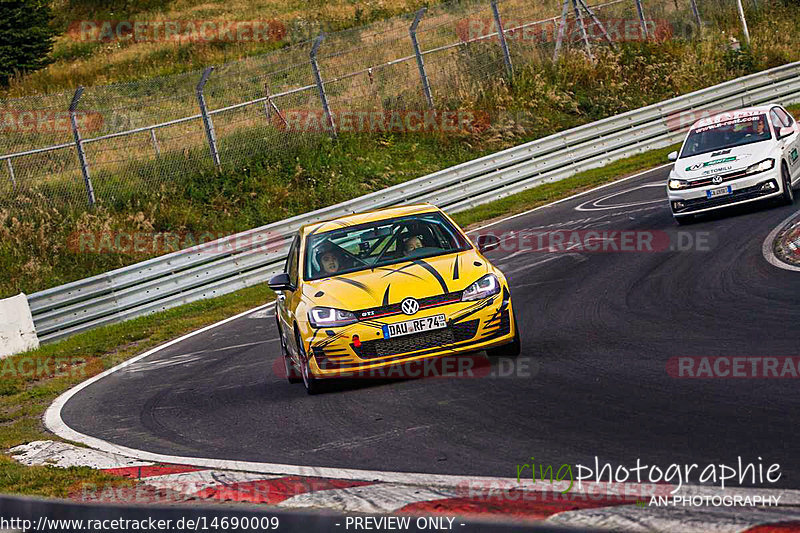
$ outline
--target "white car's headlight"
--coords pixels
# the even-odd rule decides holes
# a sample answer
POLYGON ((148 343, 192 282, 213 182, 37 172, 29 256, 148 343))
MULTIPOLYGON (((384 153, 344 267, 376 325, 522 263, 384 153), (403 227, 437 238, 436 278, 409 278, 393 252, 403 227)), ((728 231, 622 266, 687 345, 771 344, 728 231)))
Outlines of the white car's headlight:
POLYGON ((478 300, 500 293, 500 282, 494 274, 487 274, 471 285, 464 290, 462 296, 462 301, 469 301, 478 300))
POLYGON ((750 166, 746 170, 746 174, 754 174, 770 170, 775 166, 775 160, 770 158, 771 159, 766 159, 750 166))
POLYGON ((309 320, 313 328, 330 327, 337 327, 352 324, 358 321, 358 320, 353 312, 333 308, 323 307, 313 307, 309 313, 309 320))
POLYGON ((668 182, 669 189, 676 190, 684 189, 689 187, 689 182, 685 180, 675 179, 670 179, 668 182))

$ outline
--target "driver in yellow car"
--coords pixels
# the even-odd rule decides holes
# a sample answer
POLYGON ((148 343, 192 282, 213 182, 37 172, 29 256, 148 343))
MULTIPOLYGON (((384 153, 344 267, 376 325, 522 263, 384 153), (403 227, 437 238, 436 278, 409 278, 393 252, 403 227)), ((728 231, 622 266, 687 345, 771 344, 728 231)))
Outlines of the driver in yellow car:
POLYGON ((328 275, 334 274, 340 270, 341 266, 338 255, 332 250, 326 250, 321 253, 319 257, 319 262, 324 272, 328 275))

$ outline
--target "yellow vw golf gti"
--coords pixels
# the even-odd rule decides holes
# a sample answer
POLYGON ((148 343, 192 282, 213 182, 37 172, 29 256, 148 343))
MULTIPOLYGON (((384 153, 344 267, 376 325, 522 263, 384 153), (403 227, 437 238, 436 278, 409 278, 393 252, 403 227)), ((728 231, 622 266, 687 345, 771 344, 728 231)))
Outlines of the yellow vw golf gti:
POLYGON ((305 226, 293 237, 284 272, 269 280, 269 286, 278 293, 276 314, 287 379, 292 383, 302 381, 310 395, 319 392, 322 381, 332 378, 362 375, 366 372, 425 359, 484 350, 490 355, 515 357, 520 353, 520 341, 507 280, 481 253, 498 246, 499 238, 489 235, 478 237, 476 248, 465 234, 444 212, 431 205, 415 205, 383 209, 305 226))

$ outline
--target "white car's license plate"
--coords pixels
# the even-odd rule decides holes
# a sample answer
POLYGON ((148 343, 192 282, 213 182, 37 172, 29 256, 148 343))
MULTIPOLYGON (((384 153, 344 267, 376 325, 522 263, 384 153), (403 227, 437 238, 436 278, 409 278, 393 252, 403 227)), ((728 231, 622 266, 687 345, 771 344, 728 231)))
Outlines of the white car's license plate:
POLYGON ((382 326, 384 339, 407 335, 427 331, 445 328, 447 326, 444 313, 438 315, 411 320, 382 326))
POLYGON ((726 186, 728 187, 723 187, 715 189, 709 190, 707 192, 707 198, 712 198, 720 196, 724 196, 730 194, 731 194, 732 190, 730 186, 726 186))

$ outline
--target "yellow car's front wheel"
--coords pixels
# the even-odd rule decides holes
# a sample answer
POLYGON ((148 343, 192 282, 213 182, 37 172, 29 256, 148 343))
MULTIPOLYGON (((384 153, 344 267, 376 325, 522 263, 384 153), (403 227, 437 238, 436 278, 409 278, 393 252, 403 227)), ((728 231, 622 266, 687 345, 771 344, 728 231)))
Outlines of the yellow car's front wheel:
POLYGON ((299 333, 296 333, 296 340, 299 356, 301 368, 301 375, 304 386, 309 395, 313 395, 322 392, 323 384, 320 380, 314 377, 310 368, 310 361, 299 333))

